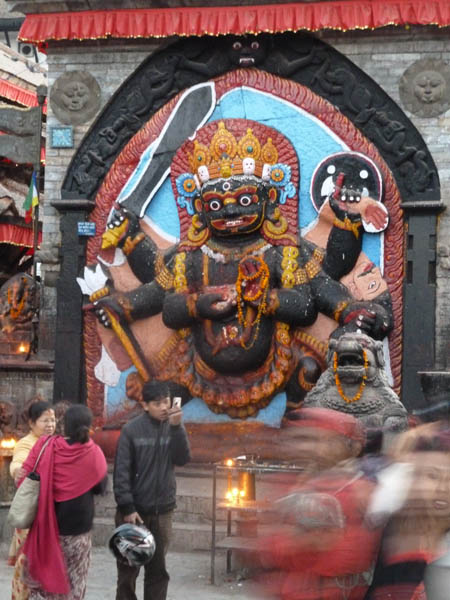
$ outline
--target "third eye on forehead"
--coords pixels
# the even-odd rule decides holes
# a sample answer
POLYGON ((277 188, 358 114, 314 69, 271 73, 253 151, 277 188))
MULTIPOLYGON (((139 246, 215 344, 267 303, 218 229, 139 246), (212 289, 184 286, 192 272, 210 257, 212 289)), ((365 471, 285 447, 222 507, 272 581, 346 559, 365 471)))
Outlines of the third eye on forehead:
POLYGON ((243 194, 256 194, 258 191, 258 187, 254 185, 244 185, 240 184, 239 186, 234 186, 229 189, 223 191, 219 188, 212 188, 207 190, 203 192, 202 196, 204 201, 208 201, 212 199, 219 198, 226 198, 227 196, 231 196, 236 197, 243 194))

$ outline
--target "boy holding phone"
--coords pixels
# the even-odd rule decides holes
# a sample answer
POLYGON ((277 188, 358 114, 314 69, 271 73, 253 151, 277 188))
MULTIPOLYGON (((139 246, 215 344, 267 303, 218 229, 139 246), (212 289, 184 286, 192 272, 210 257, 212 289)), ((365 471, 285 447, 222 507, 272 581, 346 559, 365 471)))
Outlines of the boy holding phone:
MULTIPOLYGON (((153 534, 156 544, 156 551, 151 561, 144 566, 144 600, 166 600, 169 575, 166 570, 165 557, 170 542, 173 511, 176 505, 176 486, 174 465, 182 466, 190 460, 189 442, 182 421, 181 398, 175 397, 172 404, 169 382, 150 381, 143 385, 141 405, 145 412, 133 419, 122 428, 115 457, 114 476, 114 493, 117 505, 116 526, 125 523, 143 523, 153 534)), ((116 600, 135 600, 135 586, 140 567, 129 566, 117 561, 118 575, 116 600)))

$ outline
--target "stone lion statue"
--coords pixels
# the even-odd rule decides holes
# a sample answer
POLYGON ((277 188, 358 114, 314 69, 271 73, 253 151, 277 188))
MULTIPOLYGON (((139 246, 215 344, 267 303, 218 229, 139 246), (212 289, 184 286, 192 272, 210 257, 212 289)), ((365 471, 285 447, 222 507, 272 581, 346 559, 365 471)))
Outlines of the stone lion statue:
POLYGON ((377 428, 393 432, 402 431, 407 428, 407 411, 389 384, 386 372, 383 351, 383 344, 362 333, 344 333, 339 339, 330 339, 327 360, 328 367, 322 374, 314 388, 306 396, 303 407, 323 407, 351 414, 361 420, 367 428, 377 428))

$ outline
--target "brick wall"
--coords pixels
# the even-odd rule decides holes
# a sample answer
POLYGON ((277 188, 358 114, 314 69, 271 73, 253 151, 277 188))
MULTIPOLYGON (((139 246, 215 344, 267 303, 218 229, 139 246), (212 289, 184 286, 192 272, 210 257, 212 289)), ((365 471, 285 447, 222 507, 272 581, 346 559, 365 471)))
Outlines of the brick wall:
MULTIPOLYGON (((82 49, 55 45, 48 56, 48 82, 50 96, 52 86, 57 78, 65 72, 71 70, 87 70, 97 81, 101 90, 101 101, 100 112, 121 84, 158 45, 150 43, 137 48, 132 46, 121 46, 120 49, 109 44, 83 44, 82 49)), ((84 124, 74 127, 74 149, 54 149, 49 147, 49 136, 47 136, 47 147, 46 151, 47 161, 45 179, 45 200, 43 229, 46 244, 59 244, 60 239, 59 230, 59 212, 50 206, 51 201, 60 199, 60 190, 68 166, 77 149, 96 117, 90 121, 84 124)), ((47 129, 60 125, 49 105, 47 121, 47 129)), ((55 267, 45 267, 49 270, 59 270, 55 267)))
POLYGON ((20 414, 29 401, 38 396, 42 397, 42 399, 50 401, 53 393, 53 373, 49 370, 45 371, 25 371, 24 369, 16 370, 12 368, 1 370, 0 381, 0 400, 10 402, 17 408, 17 414, 20 414))

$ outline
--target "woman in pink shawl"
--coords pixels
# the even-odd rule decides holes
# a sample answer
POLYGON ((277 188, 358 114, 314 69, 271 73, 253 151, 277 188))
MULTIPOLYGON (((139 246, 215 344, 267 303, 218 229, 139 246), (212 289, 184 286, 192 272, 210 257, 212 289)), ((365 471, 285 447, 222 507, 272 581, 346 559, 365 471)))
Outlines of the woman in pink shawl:
MULTIPOLYGON (((88 437, 93 415, 85 405, 75 404, 67 410, 64 417, 65 437, 53 436, 44 450, 36 469, 40 476, 41 483, 38 510, 24 547, 26 559, 25 577, 30 590, 30 600, 82 600, 85 596, 87 575, 90 562, 91 532, 94 514, 94 494, 105 491, 107 478, 107 465, 102 450, 88 437)), ((23 466, 27 473, 31 472, 41 447, 49 437, 44 436, 35 445, 23 466)))

